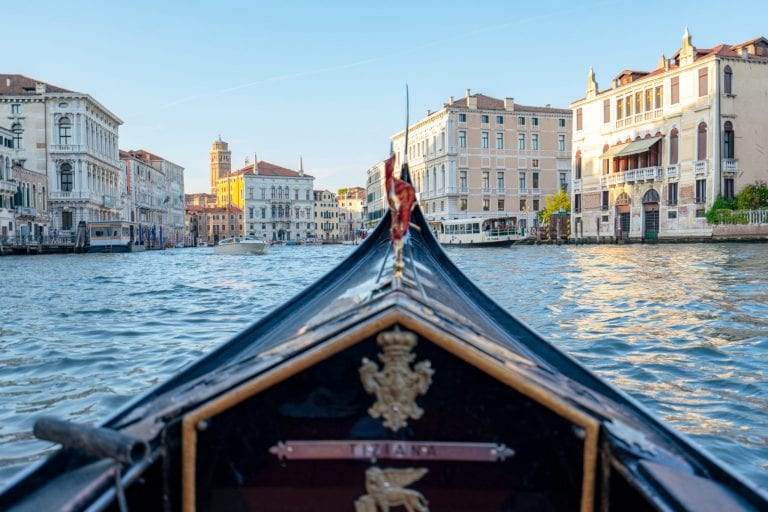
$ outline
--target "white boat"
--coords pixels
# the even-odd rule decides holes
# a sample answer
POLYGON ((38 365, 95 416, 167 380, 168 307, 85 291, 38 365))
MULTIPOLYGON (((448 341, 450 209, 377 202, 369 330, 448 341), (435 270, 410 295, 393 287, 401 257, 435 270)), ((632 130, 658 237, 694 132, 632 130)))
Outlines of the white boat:
POLYGON ((223 239, 214 248, 214 253, 221 254, 264 254, 269 244, 262 239, 249 236, 240 236, 223 239))
POLYGON ((88 223, 87 227, 88 231, 88 253, 100 253, 137 252, 144 249, 144 246, 136 240, 137 234, 136 224, 130 222, 115 220, 117 221, 97 221, 88 223))
POLYGON ((205 241, 198 241, 197 243, 197 247, 208 247, 208 243, 205 241))
POLYGON ((321 239, 317 238, 307 238, 304 243, 304 245, 311 246, 316 246, 323 245, 323 241, 321 239))
POLYGON ((430 224, 435 235, 441 245, 454 246, 467 246, 482 247, 511 245, 516 242, 525 238, 525 228, 517 230, 517 219, 513 217, 472 217, 470 218, 456 219, 441 221, 431 221, 430 224))

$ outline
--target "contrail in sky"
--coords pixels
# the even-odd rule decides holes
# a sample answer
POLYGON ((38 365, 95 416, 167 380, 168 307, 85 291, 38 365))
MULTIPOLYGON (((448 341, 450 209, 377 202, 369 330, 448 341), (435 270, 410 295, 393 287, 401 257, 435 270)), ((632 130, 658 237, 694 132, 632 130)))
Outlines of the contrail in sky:
MULTIPOLYGON (((475 30, 460 33, 453 36, 427 42, 417 46, 379 56, 339 65, 279 75, 272 76, 222 89, 205 94, 192 95, 163 104, 153 110, 128 116, 126 117, 136 117, 148 113, 171 108, 183 104, 208 97, 227 94, 236 91, 268 83, 301 78, 358 67, 416 52, 452 41, 465 38, 484 33, 497 31, 514 26, 525 24, 546 19, 583 11, 583 6, 577 5, 573 8, 549 12, 496 25, 479 28, 475 30)), ((621 2, 613 0, 591 4, 592 7, 601 7, 609 5, 617 5, 621 2)))

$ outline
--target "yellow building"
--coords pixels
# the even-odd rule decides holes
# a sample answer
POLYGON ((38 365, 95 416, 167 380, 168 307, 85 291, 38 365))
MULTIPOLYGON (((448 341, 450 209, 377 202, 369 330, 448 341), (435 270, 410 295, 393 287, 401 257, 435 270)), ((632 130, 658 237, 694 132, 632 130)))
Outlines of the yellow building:
POLYGON ((328 190, 314 190, 314 200, 315 228, 316 236, 326 242, 340 242, 339 210, 339 205, 337 201, 336 194, 328 190))
POLYGON ((591 239, 619 238, 640 239, 706 237, 713 233, 704 216, 718 196, 731 198, 745 185, 768 178, 764 152, 765 135, 768 131, 768 105, 765 101, 768 79, 768 40, 762 37, 736 45, 722 44, 710 49, 696 48, 686 28, 680 49, 669 59, 662 55, 654 71, 621 71, 607 89, 599 90, 593 71, 588 74, 586 97, 571 103, 575 124, 573 138, 572 237, 591 239))
MULTIPOLYGON (((431 222, 468 217, 505 217, 521 228, 534 222, 535 212, 544 206, 544 199, 564 186, 570 174, 571 110, 515 104, 514 98, 497 99, 481 94, 474 94, 468 89, 464 98, 456 100, 452 97, 443 107, 409 126, 408 155, 409 165, 423 211, 431 222)), ((405 150, 405 131, 392 135, 393 150, 397 156, 396 169, 401 164, 405 150)))

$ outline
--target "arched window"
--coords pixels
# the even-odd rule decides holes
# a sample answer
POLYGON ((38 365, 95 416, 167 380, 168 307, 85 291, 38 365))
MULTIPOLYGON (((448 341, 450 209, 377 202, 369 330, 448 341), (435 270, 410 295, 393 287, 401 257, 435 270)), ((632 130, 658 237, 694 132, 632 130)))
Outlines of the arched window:
POLYGON ((22 141, 23 130, 20 123, 14 123, 11 128, 13 135, 13 147, 16 149, 21 149, 22 141))
POLYGON ((58 125, 59 135, 59 145, 67 145, 71 144, 72 140, 71 129, 71 120, 67 117, 62 117, 59 121, 58 125))
POLYGON ((644 195, 642 199, 643 204, 652 203, 660 203, 660 197, 658 192, 653 189, 649 189, 644 195))
MULTIPOLYGON (((602 161, 602 172, 604 175, 609 173, 610 169, 610 159, 608 158, 603 158, 602 161)), ((609 149, 608 143, 603 146, 603 154, 605 154, 609 149)))
POLYGON ((735 136, 732 123, 728 121, 724 124, 723 137, 723 158, 729 159, 733 159, 735 154, 734 149, 735 136))
POLYGON ((626 192, 622 192, 616 199, 616 205, 627 205, 631 204, 631 199, 627 193, 626 192))
POLYGON ((65 163, 60 166, 60 181, 61 191, 67 192, 72 191, 73 185, 73 180, 72 169, 71 164, 65 163))
POLYGON ((730 66, 726 65, 724 69, 723 86, 723 92, 726 94, 732 94, 733 88, 733 75, 732 70, 730 66))
POLYGON ((698 125, 697 142, 697 160, 706 160, 707 156, 707 124, 703 122, 698 125))
POLYGON ((669 164, 674 165, 678 163, 678 142, 679 144, 678 130, 673 128, 670 133, 669 140, 669 164))
POLYGON ((582 167, 582 159, 581 152, 579 149, 576 153, 575 160, 575 179, 581 179, 582 167))

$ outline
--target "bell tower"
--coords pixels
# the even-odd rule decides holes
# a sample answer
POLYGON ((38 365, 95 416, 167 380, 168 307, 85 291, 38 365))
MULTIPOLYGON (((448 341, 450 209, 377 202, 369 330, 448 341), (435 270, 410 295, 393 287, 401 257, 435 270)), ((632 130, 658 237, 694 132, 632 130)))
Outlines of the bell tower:
POLYGON ((214 141, 210 153, 210 181, 211 189, 210 194, 217 195, 217 180, 229 175, 231 171, 231 152, 228 148, 228 143, 224 142, 219 135, 218 140, 214 141))

